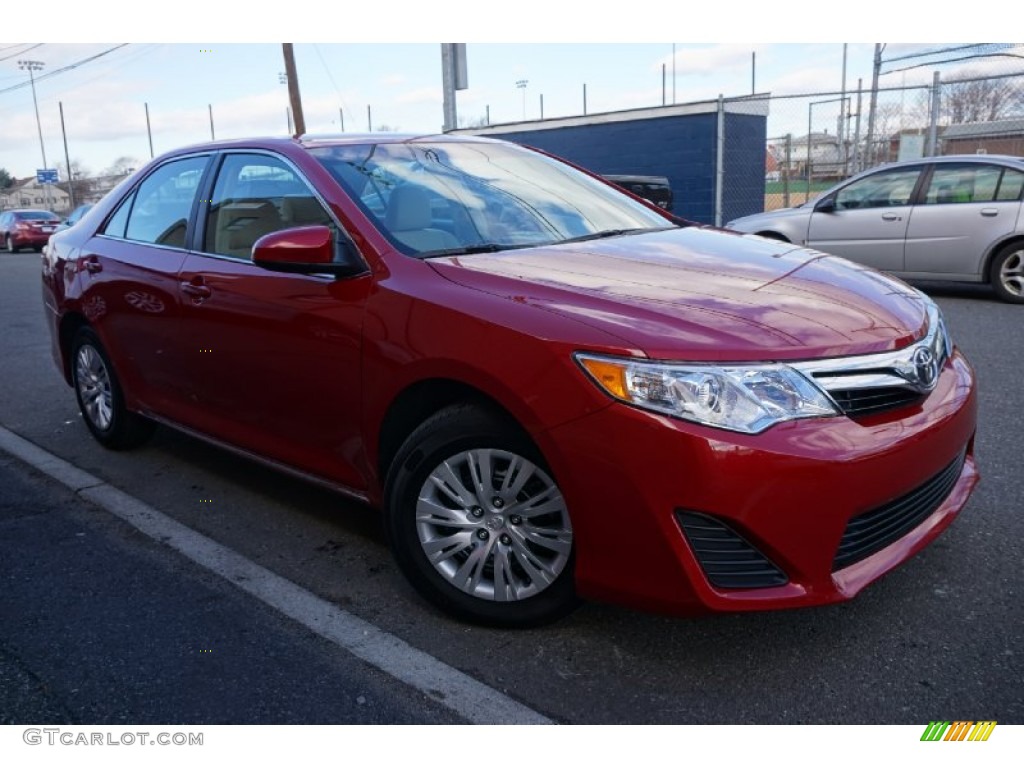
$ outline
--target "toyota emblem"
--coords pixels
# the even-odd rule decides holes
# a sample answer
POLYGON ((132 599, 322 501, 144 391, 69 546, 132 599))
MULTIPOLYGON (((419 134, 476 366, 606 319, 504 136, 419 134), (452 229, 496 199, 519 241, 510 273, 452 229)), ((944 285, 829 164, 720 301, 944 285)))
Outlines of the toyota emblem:
POLYGON ((923 389, 929 390, 934 387, 938 376, 938 368, 937 361, 933 352, 927 347, 920 347, 915 352, 912 359, 917 380, 920 385, 923 389))

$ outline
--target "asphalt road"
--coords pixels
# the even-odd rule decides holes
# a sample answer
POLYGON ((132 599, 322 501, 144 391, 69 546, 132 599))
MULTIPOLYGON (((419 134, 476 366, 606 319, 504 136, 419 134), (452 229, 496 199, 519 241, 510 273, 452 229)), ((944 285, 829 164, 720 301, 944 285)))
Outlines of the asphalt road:
MULTIPOLYGON (((519 633, 467 627, 441 616, 419 600, 392 564, 375 512, 165 429, 139 451, 112 454, 96 445, 80 422, 74 398, 51 363, 39 292, 36 254, 0 255, 0 424, 262 565, 555 720, 576 723, 925 723, 935 719, 989 719, 1024 724, 1024 530, 1020 469, 1024 411, 1021 385, 1024 307, 1001 305, 986 288, 927 286, 943 308, 954 337, 977 368, 981 384, 981 420, 976 448, 983 481, 961 518, 928 549, 847 604, 817 609, 685 619, 647 615, 592 603, 555 626, 519 633)), ((0 670, 13 657, 21 680, 48 677, 61 686, 64 669, 25 652, 34 644, 47 644, 61 628, 51 621, 19 622, 33 604, 32 592, 21 595, 17 575, 28 573, 10 548, 0 551, 0 579, 14 579, 16 595, 0 600, 0 670)), ((126 534, 111 534, 135 564, 133 588, 163 601, 162 590, 176 588, 146 573, 167 568, 158 546, 126 534)), ((37 527, 40 541, 57 541, 77 526, 111 527, 103 512, 78 510, 66 530, 45 515, 15 512, 5 515, 3 526, 37 527)), ((146 713, 103 703, 138 682, 131 667, 110 678, 112 687, 90 689, 87 711, 96 717, 144 718, 146 713)), ((102 589, 104 573, 80 569, 71 583, 57 568, 31 570, 33 588, 59 596, 72 589, 102 589)), ((343 662, 310 652, 309 638, 296 631, 291 672, 314 690, 327 665, 343 662)), ((267 654, 292 655, 280 642, 290 622, 251 604, 242 617, 258 636, 267 628, 267 654)), ((161 631, 111 598, 107 609, 142 643, 161 631)), ((377 712, 380 721, 441 714, 429 707, 386 709, 382 702, 377 712)), ((218 587, 187 563, 174 563, 179 575, 217 593, 218 587)), ((44 509, 63 502, 29 476, 28 500, 38 491, 44 509)), ((240 635, 219 636, 223 654, 253 650, 240 635)), ((266 722, 266 714, 238 707, 228 710, 234 722, 266 722)), ((303 720, 309 709, 285 704, 281 722, 303 720)), ((339 706, 332 722, 346 722, 361 710, 339 706)), ((180 599, 181 621, 200 621, 180 599)), ((59 719, 59 702, 35 702, 59 719)), ((204 723, 210 710, 182 709, 204 723)))

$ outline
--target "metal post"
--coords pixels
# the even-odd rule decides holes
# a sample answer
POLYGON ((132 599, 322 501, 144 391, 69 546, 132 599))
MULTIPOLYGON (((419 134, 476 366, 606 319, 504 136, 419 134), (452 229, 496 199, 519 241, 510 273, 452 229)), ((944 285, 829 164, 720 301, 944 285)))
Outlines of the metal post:
POLYGON ((520 80, 516 81, 516 88, 521 91, 522 111, 522 120, 526 120, 526 89, 529 81, 525 79, 520 80))
POLYGON ((805 201, 810 199, 811 173, 811 143, 812 121, 812 114, 814 103, 810 103, 808 107, 808 129, 806 139, 807 148, 806 157, 806 161, 804 171, 806 181, 805 192, 805 201))
POLYGON ((724 151, 725 129, 725 109, 724 98, 721 93, 718 98, 717 132, 716 143, 715 191, 714 214, 714 220, 715 226, 722 226, 722 208, 724 177, 724 151))
POLYGON ((938 154, 937 147, 937 125, 940 109, 941 90, 940 71, 934 71, 933 76, 932 98, 930 122, 927 140, 926 156, 935 156, 938 154))
POLYGON ((583 85, 583 115, 587 115, 587 87, 585 82, 583 85))
POLYGON ((756 51, 752 51, 751 68, 751 94, 756 93, 756 51))
POLYGON ((148 103, 144 103, 146 119, 148 141, 151 157, 153 160, 154 154, 152 139, 150 116, 148 108, 148 103))
POLYGON ((345 132, 344 121, 343 109, 339 107, 340 130, 343 134, 345 132))
POLYGON ((292 117, 291 112, 291 108, 288 106, 286 106, 286 126, 288 135, 291 136, 294 134, 292 117))
POLYGON ((875 43, 875 48, 872 79, 872 85, 870 101, 866 142, 865 143, 865 160, 868 166, 873 165, 874 149, 872 145, 874 138, 874 131, 877 105, 878 87, 878 83, 882 61, 882 44, 875 43))
POLYGON ((367 118, 368 132, 372 132, 372 122, 371 105, 367 104, 367 118))
POLYGON ((860 152, 860 134, 862 106, 862 78, 858 78, 857 96, 856 119, 855 126, 853 168, 854 173, 859 172, 862 160, 860 152))
POLYGON ((456 100, 455 89, 453 43, 441 43, 442 72, 443 112, 443 121, 442 132, 448 132, 457 128, 456 100))
POLYGON ((539 94, 539 101, 540 119, 543 120, 544 118, 544 98, 543 94, 539 94))
POLYGON ((667 67, 663 62, 662 69, 662 106, 666 106, 666 101, 667 95, 666 91, 667 83, 667 67))
POLYGON ((485 108, 485 114, 486 124, 489 125, 491 124, 490 115, 490 108, 488 103, 485 108))
POLYGON ((214 123, 212 109, 212 104, 208 104, 209 117, 211 134, 211 140, 215 140, 214 123))
POLYGON ((783 195, 784 197, 783 204, 786 208, 790 207, 790 173, 792 165, 792 134, 787 134, 785 138, 785 165, 783 175, 783 195))
MULTIPOLYGON (((33 60, 19 60, 18 64, 19 68, 29 71, 31 88, 32 93, 42 157, 43 163, 43 169, 47 169, 47 162, 45 152, 45 146, 42 133, 37 100, 36 92, 34 84, 34 71, 41 71, 44 65, 44 62, 33 60)), ((45 196, 48 207, 49 205, 49 190, 46 188, 45 196)))
POLYGON ((73 177, 70 164, 66 133, 64 116, 62 102, 59 102, 59 108, 63 141, 67 171, 69 197, 70 201, 70 206, 72 210, 75 208, 75 200, 73 184, 73 177))
POLYGON ((840 114, 837 123, 837 137, 840 143, 840 148, 843 153, 844 165, 843 169, 844 175, 848 175, 849 163, 848 124, 848 119, 849 111, 846 99, 847 59, 847 52, 848 44, 844 43, 843 46, 842 69, 842 78, 840 100, 840 114), (844 109, 846 116, 845 121, 844 119, 844 109))

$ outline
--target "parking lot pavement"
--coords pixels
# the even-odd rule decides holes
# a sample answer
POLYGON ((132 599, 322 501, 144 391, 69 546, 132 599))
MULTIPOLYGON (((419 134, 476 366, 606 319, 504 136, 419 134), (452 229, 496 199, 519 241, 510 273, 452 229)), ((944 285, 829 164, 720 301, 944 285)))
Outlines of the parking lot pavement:
POLYGON ((269 723, 448 723, 456 720, 447 710, 287 620, 220 579, 205 572, 10 457, 0 454, 0 724, 269 723))

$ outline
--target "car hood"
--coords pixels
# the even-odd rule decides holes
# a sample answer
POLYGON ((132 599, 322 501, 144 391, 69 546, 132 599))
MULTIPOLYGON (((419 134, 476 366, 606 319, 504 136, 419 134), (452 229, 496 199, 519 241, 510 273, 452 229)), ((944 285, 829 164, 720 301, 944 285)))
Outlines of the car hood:
POLYGON ((784 208, 737 218, 727 223, 726 228, 747 232, 754 231, 761 223, 776 222, 781 220, 807 218, 813 211, 813 205, 808 205, 803 207, 784 208))
POLYGON ((725 361, 791 360, 862 354, 901 348, 925 334, 927 319, 924 298, 914 289, 883 274, 836 257, 782 243, 699 227, 486 254, 434 258, 429 262, 440 275, 456 283, 533 306, 597 327, 654 359, 725 361))

